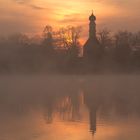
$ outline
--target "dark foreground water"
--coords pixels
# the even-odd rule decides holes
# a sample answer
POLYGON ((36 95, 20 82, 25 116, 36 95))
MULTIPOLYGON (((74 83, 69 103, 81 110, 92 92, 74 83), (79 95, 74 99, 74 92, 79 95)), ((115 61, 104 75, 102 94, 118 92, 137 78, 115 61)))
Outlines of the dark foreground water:
POLYGON ((45 76, 31 76, 28 75, 24 76, 0 76, 0 140, 93 140, 140 140, 140 76, 134 75, 123 75, 113 76, 109 75, 103 76, 45 76))

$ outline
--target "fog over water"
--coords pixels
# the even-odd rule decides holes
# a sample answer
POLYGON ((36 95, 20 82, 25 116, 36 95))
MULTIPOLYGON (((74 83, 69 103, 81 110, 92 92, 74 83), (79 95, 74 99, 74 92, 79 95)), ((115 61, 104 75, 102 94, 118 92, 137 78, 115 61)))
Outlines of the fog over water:
POLYGON ((139 26, 140 20, 140 0, 126 0, 127 2, 120 0, 115 1, 113 0, 60 0, 0 0, 0 93, 0 140, 140 140, 140 48, 140 30, 139 26))
POLYGON ((92 75, 83 76, 57 75, 53 76, 41 75, 0 75, 0 140, 45 140, 43 139, 52 140, 60 139, 63 140, 88 140, 93 139, 98 140, 102 140, 106 139, 111 140, 126 140, 139 139, 140 137, 139 131, 140 127, 140 76, 136 75, 92 75))

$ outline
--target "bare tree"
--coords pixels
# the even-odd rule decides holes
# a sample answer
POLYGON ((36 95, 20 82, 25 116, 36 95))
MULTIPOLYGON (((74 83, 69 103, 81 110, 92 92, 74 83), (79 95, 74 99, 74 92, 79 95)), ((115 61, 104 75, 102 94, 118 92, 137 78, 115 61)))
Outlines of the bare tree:
POLYGON ((53 28, 51 26, 47 25, 47 27, 46 25, 43 31, 43 44, 42 42, 43 46, 43 53, 47 55, 48 56, 52 56, 52 55, 54 52, 54 45, 53 32, 53 28))
POLYGON ((67 27, 63 28, 65 27, 59 29, 58 33, 59 41, 61 41, 61 46, 62 46, 66 49, 70 48, 72 46, 77 46, 75 45, 79 44, 79 40, 81 31, 81 27, 77 26, 79 27, 68 26, 67 27))
POLYGON ((100 30, 98 33, 98 39, 102 48, 110 47, 112 44, 112 40, 110 31, 107 29, 102 29, 104 30, 100 30))
POLYGON ((52 33, 53 30, 51 26, 50 25, 46 25, 43 31, 43 37, 45 38, 49 38, 52 33))
POLYGON ((116 55, 116 60, 121 64, 128 64, 130 60, 131 52, 132 35, 130 32, 124 31, 119 31, 115 36, 115 41, 116 51, 115 49, 116 55))

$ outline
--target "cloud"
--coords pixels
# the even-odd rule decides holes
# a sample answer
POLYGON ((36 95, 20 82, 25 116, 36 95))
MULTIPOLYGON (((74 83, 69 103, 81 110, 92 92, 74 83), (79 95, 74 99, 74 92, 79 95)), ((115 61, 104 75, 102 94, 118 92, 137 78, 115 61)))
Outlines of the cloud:
POLYGON ((19 4, 25 4, 30 2, 32 0, 12 0, 19 4))
POLYGON ((46 8, 39 6, 38 6, 31 4, 32 5, 28 5, 33 9, 37 10, 41 10, 46 9, 46 8))
POLYGON ((140 18, 139 13, 140 9, 136 7, 139 7, 140 0, 135 0, 127 2, 124 0, 123 2, 120 0, 107 0, 72 0, 68 1, 62 0, 61 1, 57 0, 16 0, 2 1, 0 0, 2 2, 0 2, 3 8, 0 8, 0 29, 1 33, 8 32, 6 33, 11 33, 15 31, 20 32, 37 32, 41 31, 44 25, 49 24, 55 27, 70 25, 78 26, 81 25, 84 27, 85 34, 87 35, 88 33, 88 23, 89 25, 88 17, 90 14, 92 9, 93 9, 95 14, 97 17, 97 29, 99 29, 103 27, 107 27, 112 29, 110 30, 117 30, 126 28, 126 29, 130 30, 134 30, 134 31, 139 29, 139 24, 140 18))
POLYGON ((76 14, 72 14, 64 15, 64 18, 58 22, 68 24, 76 23, 79 24, 77 23, 81 24, 86 21, 85 20, 83 17, 83 15, 82 17, 80 13, 74 13, 76 14))
POLYGON ((32 4, 32 0, 13 0, 17 3, 20 4, 25 5, 35 10, 41 10, 46 9, 46 8, 39 6, 38 6, 34 4, 32 4))

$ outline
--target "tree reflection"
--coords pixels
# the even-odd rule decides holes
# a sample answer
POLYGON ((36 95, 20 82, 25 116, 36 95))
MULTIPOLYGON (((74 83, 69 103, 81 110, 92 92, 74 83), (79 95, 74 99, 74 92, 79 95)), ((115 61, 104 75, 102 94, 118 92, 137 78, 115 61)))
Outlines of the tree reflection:
POLYGON ((132 115, 136 115, 136 116, 140 117, 140 97, 139 93, 140 89, 138 85, 139 81, 131 78, 131 81, 128 77, 122 78, 118 78, 114 79, 110 78, 98 77, 93 78, 87 77, 82 78, 80 77, 74 77, 69 76, 65 77, 61 77, 46 78, 48 79, 37 82, 30 81, 30 84, 25 80, 16 83, 10 83, 13 90, 8 89, 4 94, 4 88, 1 88, 0 103, 0 109, 1 115, 12 116, 12 115, 19 116, 23 116, 33 110, 37 111, 41 111, 45 119, 46 123, 52 123, 54 120, 54 116, 58 118, 62 121, 79 122, 83 122, 83 117, 80 109, 84 106, 87 108, 89 116, 90 130, 93 134, 96 133, 99 119, 97 118, 105 119, 109 121, 114 119, 114 115, 118 119, 123 118, 127 118, 132 115), (125 85, 121 84, 125 82, 125 85), (19 86, 19 84, 23 86, 19 86))

